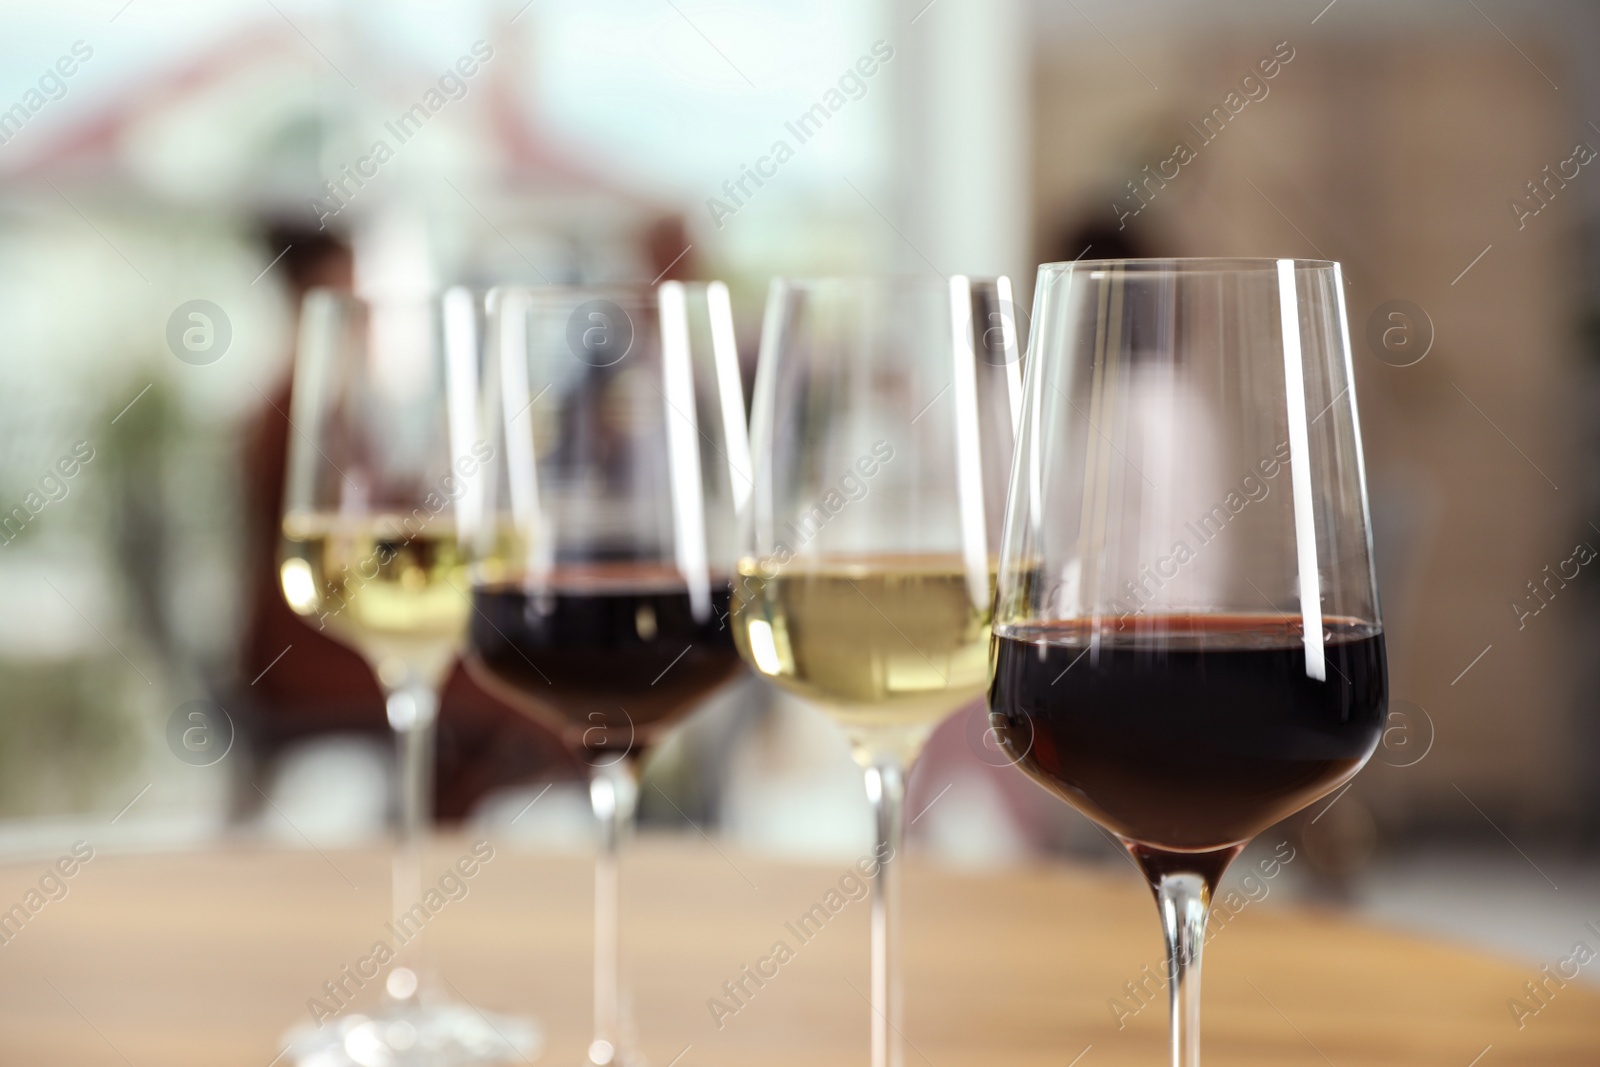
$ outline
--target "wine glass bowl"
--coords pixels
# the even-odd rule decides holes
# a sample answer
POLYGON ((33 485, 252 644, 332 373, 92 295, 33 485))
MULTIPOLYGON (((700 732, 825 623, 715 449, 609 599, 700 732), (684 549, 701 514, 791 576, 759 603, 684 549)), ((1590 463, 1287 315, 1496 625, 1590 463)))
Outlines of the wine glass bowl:
POLYGON ((458 592, 465 584, 466 564, 453 530, 406 532, 401 515, 390 513, 372 517, 355 518, 316 514, 285 515, 279 577, 294 610, 360 653, 388 686, 402 684, 410 675, 437 685, 452 665, 467 623, 469 604, 458 592))
POLYGON ((700 698, 733 675, 738 665, 727 623, 733 562, 733 524, 737 500, 749 492, 748 444, 727 290, 723 285, 668 282, 659 287, 510 287, 493 293, 496 352, 485 391, 488 415, 505 447, 484 505, 472 578, 476 611, 470 624, 468 668, 518 708, 558 732, 573 749, 643 752, 700 698))
POLYGON ((1272 614, 1156 617, 1130 632, 1097 637, 1091 626, 1066 623, 1009 626, 996 634, 992 701, 1002 711, 996 726, 1001 744, 1024 771, 1120 838, 1136 845, 1183 853, 1236 850, 1268 827, 1330 792, 1357 772, 1377 745, 1384 724, 1384 653, 1381 635, 1355 623, 1330 621, 1325 651, 1333 685, 1307 677, 1299 625, 1272 614))
POLYGON ((735 673, 739 664, 731 648, 725 620, 729 597, 725 588, 712 595, 709 612, 698 618, 680 579, 621 564, 578 577, 569 571, 556 575, 557 586, 529 593, 518 580, 477 589, 472 633, 476 675, 512 704, 549 728, 589 762, 615 757, 641 758, 688 709, 735 673))
POLYGON ((735 634, 746 661, 764 676, 822 708, 844 728, 859 761, 869 765, 880 749, 914 756, 935 724, 984 690, 994 562, 1010 460, 1012 403, 1020 392, 1018 344, 1009 281, 952 277, 775 279, 768 302, 751 427, 757 484, 741 523, 742 551, 734 592, 735 634))

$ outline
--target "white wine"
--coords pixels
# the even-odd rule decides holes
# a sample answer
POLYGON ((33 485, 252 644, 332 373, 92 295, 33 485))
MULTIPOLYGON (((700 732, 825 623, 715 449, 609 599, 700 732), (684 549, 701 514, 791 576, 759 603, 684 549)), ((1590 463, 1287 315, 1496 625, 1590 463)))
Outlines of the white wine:
POLYGON ((360 653, 377 670, 384 685, 399 685, 409 678, 439 684, 463 641, 470 606, 466 566, 451 522, 439 521, 439 529, 408 534, 398 517, 379 515, 354 520, 332 516, 297 514, 285 517, 280 580, 288 603, 299 614, 309 618, 360 653))
POLYGON ((768 578, 753 559, 741 562, 734 597, 734 637, 745 660, 774 683, 817 705, 847 730, 859 750, 886 742, 914 749, 943 717, 980 695, 987 684, 991 604, 975 604, 962 559, 945 555, 891 555, 793 561, 768 578))

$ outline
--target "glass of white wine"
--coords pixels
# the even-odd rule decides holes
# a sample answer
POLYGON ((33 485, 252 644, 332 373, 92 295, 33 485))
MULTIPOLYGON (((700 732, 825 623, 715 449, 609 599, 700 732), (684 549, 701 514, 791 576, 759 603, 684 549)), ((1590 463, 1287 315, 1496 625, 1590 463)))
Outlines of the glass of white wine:
POLYGON ((818 707, 845 730, 875 811, 877 872, 872 905, 872 1067, 899 1067, 903 1063, 896 917, 905 779, 935 725, 981 695, 986 687, 994 578, 1020 385, 1020 343, 1009 281, 956 277, 776 279, 767 302, 752 416, 753 494, 741 513, 742 552, 733 594, 734 635, 742 655, 762 676, 818 707))
POLYGON ((527 1019, 490 1018, 438 994, 421 965, 415 908, 423 899, 422 853, 431 813, 435 726, 442 687, 463 643, 470 609, 465 552, 493 448, 479 432, 477 389, 482 355, 483 299, 456 287, 439 296, 365 300, 327 290, 312 290, 303 305, 289 418, 291 424, 280 548, 280 580, 287 602, 308 624, 356 650, 372 668, 383 692, 398 755, 398 838, 393 867, 394 926, 409 934, 390 939, 382 1010, 296 1033, 290 1041, 294 1061, 322 1064, 490 1064, 524 1060, 538 1046, 538 1029, 527 1019))

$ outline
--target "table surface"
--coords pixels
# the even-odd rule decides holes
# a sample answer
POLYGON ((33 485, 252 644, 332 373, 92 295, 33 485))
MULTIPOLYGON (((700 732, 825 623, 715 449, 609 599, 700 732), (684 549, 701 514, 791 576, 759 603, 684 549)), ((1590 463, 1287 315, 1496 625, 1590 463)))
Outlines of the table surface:
MULTIPOLYGON (((305 851, 236 845, 194 853, 96 856, 85 864, 0 947, 0 1064, 269 1066, 289 1025, 310 1022, 309 999, 387 936, 389 860, 383 849, 305 851)), ((905 867, 906 1067, 1159 1065, 1165 1061, 1165 1005, 1143 968, 1159 974, 1160 944, 1152 900, 1132 869, 1045 867, 967 875, 912 860, 905 867), (1141 981, 1158 995, 1142 1007, 1127 988, 1141 981)), ((639 841, 624 866, 625 948, 640 1048, 655 1067, 727 1064, 866 1063, 867 903, 834 896, 848 865, 800 865, 744 855, 703 841, 639 841), (736 1014, 715 1021, 707 1001, 782 940, 795 951, 736 1014), (804 944, 786 927, 817 904, 843 906, 804 944)), ((1281 904, 1268 896, 1238 909, 1206 947, 1204 1042, 1208 1064, 1345 1065, 1594 1064, 1600 1060, 1600 991, 1568 982, 1519 1023, 1510 1008, 1548 961, 1514 961, 1281 904)), ((581 1061, 590 1005, 591 879, 588 855, 523 852, 503 843, 428 921, 429 956, 442 983, 482 1010, 535 1013, 549 1039, 539 1063, 570 1065, 581 1061)), ((23 901, 51 864, 41 860, 0 865, 0 907, 23 901)), ((428 852, 430 881, 472 850, 469 839, 440 838, 428 852)), ((376 1003, 376 983, 369 983, 351 1010, 376 1003)))

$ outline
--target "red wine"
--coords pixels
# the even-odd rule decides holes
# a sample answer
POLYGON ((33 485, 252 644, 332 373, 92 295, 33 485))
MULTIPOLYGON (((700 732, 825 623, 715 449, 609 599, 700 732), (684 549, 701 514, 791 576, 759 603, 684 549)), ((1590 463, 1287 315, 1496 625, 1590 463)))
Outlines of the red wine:
POLYGON ((1009 627, 995 633, 989 706, 999 740, 1025 772, 1102 825, 1130 841, 1166 850, 1207 851, 1238 844, 1325 794, 1355 773, 1377 745, 1386 718, 1387 676, 1383 636, 1374 626, 1340 621, 1326 622, 1326 681, 1308 678, 1299 622, 1274 615, 1144 617, 1122 632, 1099 631, 1096 647, 1087 622, 1062 622, 1009 627))
POLYGON ((653 580, 619 585, 615 575, 596 581, 593 574, 550 574, 537 591, 516 583, 475 589, 469 633, 469 669, 493 692, 560 734, 576 750, 618 750, 637 755, 665 728, 739 669, 740 662, 726 619, 730 604, 730 588, 713 589, 710 612, 702 620, 695 617, 687 589, 653 580))

